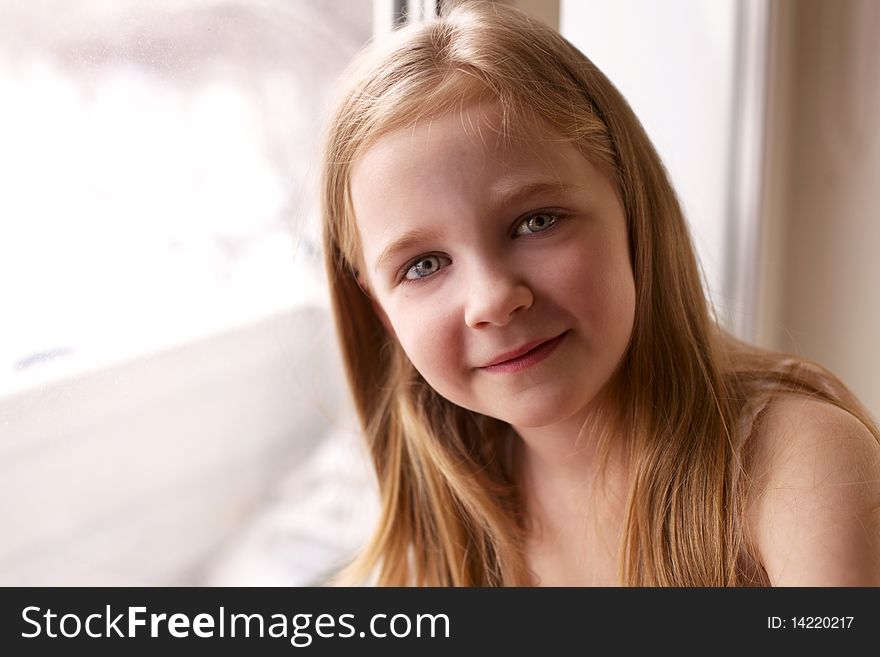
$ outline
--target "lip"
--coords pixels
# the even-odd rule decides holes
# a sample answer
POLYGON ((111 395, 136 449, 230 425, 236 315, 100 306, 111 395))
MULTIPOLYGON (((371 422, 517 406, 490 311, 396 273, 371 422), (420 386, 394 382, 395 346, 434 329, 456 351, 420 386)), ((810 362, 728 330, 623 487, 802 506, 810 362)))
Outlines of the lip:
POLYGON ((524 345, 517 349, 501 355, 492 363, 478 368, 483 371, 501 373, 506 373, 520 371, 538 363, 549 357, 566 336, 569 331, 564 332, 550 339, 531 342, 524 345))

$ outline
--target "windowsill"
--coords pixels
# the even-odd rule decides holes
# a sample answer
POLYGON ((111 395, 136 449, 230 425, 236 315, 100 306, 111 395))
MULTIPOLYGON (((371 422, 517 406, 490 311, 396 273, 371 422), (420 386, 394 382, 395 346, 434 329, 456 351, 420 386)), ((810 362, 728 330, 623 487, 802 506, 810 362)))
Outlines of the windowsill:
POLYGON ((58 373, 0 398, 0 423, 5 437, 0 446, 0 498, 14 502, 0 507, 0 527, 5 538, 0 546, 0 585, 47 585, 69 582, 115 584, 179 582, 237 528, 280 476, 308 454, 340 417, 346 394, 327 308, 303 306, 242 326, 123 361, 109 361, 88 371, 74 371, 72 360, 65 377, 58 373))

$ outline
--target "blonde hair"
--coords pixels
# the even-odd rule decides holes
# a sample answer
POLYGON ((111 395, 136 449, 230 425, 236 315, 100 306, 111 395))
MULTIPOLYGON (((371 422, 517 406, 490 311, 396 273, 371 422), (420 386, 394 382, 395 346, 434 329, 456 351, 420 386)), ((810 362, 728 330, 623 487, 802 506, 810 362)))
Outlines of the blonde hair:
MULTIPOLYGON (((581 53, 557 33, 516 10, 491 3, 461 3, 435 21, 403 29, 361 55, 330 125, 323 174, 323 211, 325 258, 337 328, 351 390, 376 470, 381 497, 381 520, 369 545, 345 573, 345 582, 361 581, 372 573, 380 585, 522 585, 532 583, 524 558, 525 522, 520 495, 503 453, 507 424, 454 406, 427 385, 385 327, 358 281, 360 253, 349 189, 352 164, 380 136, 424 117, 438 116, 476 100, 492 99, 501 109, 504 136, 513 139, 541 120, 615 178, 625 210, 637 301, 632 339, 611 386, 619 406, 619 435, 628 436, 629 490, 619 573, 621 583, 632 585, 721 586, 768 583, 745 531, 744 503, 748 485, 748 442, 761 401, 784 392, 813 396, 850 411, 880 437, 866 411, 838 379, 817 365, 743 344, 726 333, 709 312, 694 252, 680 206, 660 160, 634 113, 608 79, 581 53)), ((607 458, 610 434, 602 434, 602 455, 607 458)))

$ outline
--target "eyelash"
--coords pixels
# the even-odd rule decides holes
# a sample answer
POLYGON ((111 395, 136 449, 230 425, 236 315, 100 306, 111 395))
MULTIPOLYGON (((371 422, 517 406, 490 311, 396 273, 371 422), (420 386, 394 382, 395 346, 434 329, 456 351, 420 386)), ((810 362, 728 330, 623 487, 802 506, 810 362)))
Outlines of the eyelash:
POLYGON ((537 211, 518 220, 514 225, 513 235, 516 237, 521 237, 545 232, 553 228, 558 222, 561 217, 561 214, 546 210, 537 211), (547 217, 551 219, 549 225, 541 230, 528 233, 518 234, 517 229, 536 217, 547 217))
MULTIPOLYGON (((545 210, 540 210, 519 219, 515 222, 512 234, 512 238, 526 237, 546 232, 554 228, 562 217, 561 213, 545 210), (541 230, 518 234, 519 227, 525 225, 534 218, 543 216, 550 218, 549 225, 541 230)), ((428 259, 433 258, 450 261, 447 256, 429 253, 421 255, 416 258, 403 267, 400 277, 400 282, 404 284, 409 284, 418 283, 434 276, 436 271, 426 276, 411 278, 407 277, 410 271, 420 263, 428 259)))
POLYGON ((449 260, 448 257, 436 254, 424 254, 409 263, 403 269, 400 282, 406 284, 417 283, 427 279, 435 275, 435 272, 426 276, 411 278, 413 279, 408 278, 409 272, 413 270, 417 265, 426 260, 433 258, 440 260, 449 260))

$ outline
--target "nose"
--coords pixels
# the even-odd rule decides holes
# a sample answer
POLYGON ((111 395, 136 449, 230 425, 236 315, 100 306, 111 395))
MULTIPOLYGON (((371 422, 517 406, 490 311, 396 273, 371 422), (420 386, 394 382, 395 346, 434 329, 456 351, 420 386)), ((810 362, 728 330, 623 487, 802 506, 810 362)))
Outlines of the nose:
POLYGON ((493 325, 502 326, 506 324, 518 313, 530 308, 534 301, 534 295, 529 285, 513 273, 497 267, 491 269, 485 268, 474 278, 466 293, 465 324, 471 328, 493 325))

